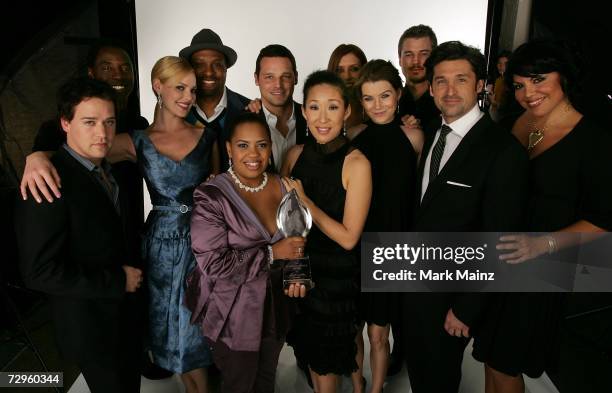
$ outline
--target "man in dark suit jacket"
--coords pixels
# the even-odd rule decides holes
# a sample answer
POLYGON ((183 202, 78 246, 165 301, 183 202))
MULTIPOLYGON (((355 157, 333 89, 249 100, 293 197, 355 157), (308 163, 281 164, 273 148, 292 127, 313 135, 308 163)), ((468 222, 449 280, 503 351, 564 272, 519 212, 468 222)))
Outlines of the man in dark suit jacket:
POLYGON ((261 50, 256 60, 256 66, 254 76, 256 84, 259 88, 261 97, 261 109, 258 114, 266 121, 270 130, 272 139, 272 159, 275 171, 280 172, 286 153, 293 145, 305 143, 308 136, 306 128, 306 122, 302 114, 301 105, 293 100, 293 94, 298 75, 295 58, 289 49, 279 44, 273 44, 265 47, 261 50))
POLYGON ((66 142, 51 159, 62 181, 62 197, 51 203, 38 204, 33 198, 18 201, 16 208, 16 232, 20 257, 20 267, 27 287, 47 293, 51 298, 53 317, 59 348, 62 355, 78 365, 92 393, 123 392, 138 392, 140 385, 140 345, 139 326, 133 319, 137 313, 135 293, 142 283, 142 271, 129 265, 135 262, 129 260, 120 213, 127 206, 104 158, 109 149, 115 134, 115 91, 105 83, 87 77, 70 81, 60 89, 59 102, 61 125, 67 135, 66 142))
MULTIPOLYGON (((116 110, 116 133, 128 133, 148 127, 148 121, 140 115, 133 104, 134 70, 132 61, 128 53, 119 42, 102 38, 90 47, 87 57, 87 75, 91 78, 108 83, 115 90, 117 99, 116 110)), ((28 156, 21 184, 22 196, 27 197, 26 186, 34 198, 41 202, 43 197, 50 202, 55 198, 61 197, 60 189, 55 182, 49 182, 48 187, 42 185, 47 181, 56 179, 49 165, 48 159, 66 142, 66 134, 62 128, 58 118, 43 123, 35 137, 32 154, 28 156), (39 185, 40 189, 32 186, 39 185)), ((140 259, 141 247, 141 231, 144 220, 144 212, 142 178, 135 162, 122 161, 112 164, 114 177, 127 201, 121 212, 130 260, 140 259)), ((142 374, 150 379, 167 378, 173 374, 150 363, 147 350, 143 351, 142 374)), ((146 308, 147 301, 143 300, 141 314, 142 319, 143 341, 146 341, 148 326, 146 322, 148 315, 146 308)), ((143 292, 146 297, 146 286, 143 292)))
MULTIPOLYGON (((528 158, 524 149, 510 133, 501 129, 478 107, 477 94, 484 87, 485 71, 485 58, 477 49, 453 41, 442 44, 433 50, 426 63, 431 95, 442 114, 442 125, 426 140, 420 164, 417 188, 419 202, 413 230, 421 232, 489 232, 521 230, 527 193, 527 172, 528 158)), ((421 293, 417 294, 405 293, 402 298, 404 313, 403 333, 406 340, 405 351, 412 389, 416 393, 454 393, 458 391, 461 377, 462 356, 469 339, 477 330, 487 299, 486 294, 421 293)))
POLYGON ((192 108, 186 120, 192 124, 202 127, 206 126, 209 130, 216 133, 221 164, 221 171, 227 171, 229 158, 225 146, 232 121, 236 116, 244 111, 250 100, 243 96, 230 90, 225 86, 227 71, 237 60, 237 53, 231 48, 224 45, 220 37, 213 31, 209 29, 203 29, 192 38, 191 45, 184 48, 179 52, 179 56, 188 60, 194 68, 197 81, 196 104, 192 108))
MULTIPOLYGON (((87 57, 87 75, 91 78, 108 83, 115 90, 117 99, 116 114, 116 127, 117 133, 130 133, 138 129, 144 129, 148 127, 148 123, 130 103, 134 85, 134 74, 132 61, 126 50, 117 42, 107 39, 101 39, 90 47, 87 57)), ((133 229, 127 231, 129 251, 137 258, 140 254, 140 230, 144 221, 143 193, 142 180, 136 164, 128 161, 124 161, 113 164, 113 174, 123 192, 128 198, 128 204, 122 212, 122 219, 126 228, 133 229)), ((21 187, 22 195, 26 195, 26 185, 41 184, 49 178, 54 180, 53 176, 44 177, 40 175, 45 165, 41 160, 52 156, 66 142, 66 134, 61 127, 59 119, 53 119, 44 122, 37 132, 32 150, 34 153, 28 156, 21 187)), ((49 183, 49 187, 41 187, 39 191, 34 187, 29 187, 30 191, 35 199, 42 200, 40 194, 51 203, 54 195, 58 199, 61 195, 58 185, 49 183)))

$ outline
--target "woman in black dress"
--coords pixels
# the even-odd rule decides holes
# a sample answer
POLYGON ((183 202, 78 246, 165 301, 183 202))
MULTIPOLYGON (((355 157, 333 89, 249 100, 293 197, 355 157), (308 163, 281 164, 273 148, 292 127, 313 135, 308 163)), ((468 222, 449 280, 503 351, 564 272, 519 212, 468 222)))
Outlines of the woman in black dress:
MULTIPOLYGON (((367 124, 367 128, 354 139, 353 143, 370 161, 372 168, 373 188, 372 201, 365 228, 366 232, 402 232, 411 230, 414 187, 416 183, 416 171, 417 157, 423 143, 423 135, 420 129, 403 127, 397 115, 397 109, 402 90, 402 81, 397 70, 389 61, 379 60, 372 60, 363 67, 356 84, 361 103, 370 120, 367 124)), ((388 367, 390 350, 389 340, 390 322, 400 313, 396 293, 362 293, 362 317, 368 325, 368 335, 370 342, 370 361, 372 372, 372 393, 382 391, 388 367)))
POLYGON ((351 113, 345 85, 336 74, 326 71, 317 71, 309 76, 304 85, 304 102, 302 110, 309 129, 316 141, 310 141, 303 145, 296 145, 289 151, 281 172, 284 176, 291 174, 292 178, 284 178, 287 190, 296 189, 300 198, 311 212, 314 224, 308 236, 305 253, 310 258, 314 287, 300 303, 300 311, 294 322, 292 344, 299 358, 306 361, 310 369, 315 391, 319 393, 335 393, 339 375, 354 374, 353 379, 361 379, 357 366, 355 336, 358 330, 359 260, 354 249, 360 238, 367 215, 372 191, 370 163, 360 151, 350 148, 348 140, 343 134, 343 124, 351 113))
MULTIPOLYGON (((567 235, 573 233, 592 233, 608 231, 612 228, 612 158, 608 150, 612 143, 612 136, 584 117, 573 104, 577 75, 574 64, 567 51, 561 45, 547 41, 534 41, 521 46, 512 55, 508 63, 506 75, 508 85, 513 89, 516 100, 525 110, 514 123, 512 132, 528 151, 530 156, 530 196, 528 230, 551 233, 539 236, 520 235, 503 237, 498 249, 509 251, 500 258, 514 264, 546 256, 558 257, 560 249, 568 253, 578 237, 567 235)), ((516 293, 499 296, 495 314, 490 315, 474 345, 474 357, 486 363, 486 393, 524 392, 522 373, 535 378, 554 366, 558 357, 559 326, 563 313, 563 298, 561 294, 516 293)))

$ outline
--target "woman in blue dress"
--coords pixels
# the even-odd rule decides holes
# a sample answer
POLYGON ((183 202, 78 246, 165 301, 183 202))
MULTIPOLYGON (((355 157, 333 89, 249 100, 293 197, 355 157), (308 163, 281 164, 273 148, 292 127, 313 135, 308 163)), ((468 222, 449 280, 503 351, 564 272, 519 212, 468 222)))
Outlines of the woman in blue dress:
POLYGON ((191 125, 184 120, 194 102, 196 81, 194 73, 188 62, 178 57, 168 56, 159 60, 152 69, 151 76, 152 86, 158 102, 153 123, 147 129, 133 132, 131 141, 120 141, 127 159, 136 160, 146 182, 153 207, 146 221, 143 243, 143 257, 148 267, 150 346, 156 365, 180 374, 187 392, 206 392, 206 368, 213 360, 199 327, 190 324, 191 313, 183 304, 186 275, 195 267, 195 259, 191 250, 190 221, 194 189, 219 167, 214 134, 191 125))
POLYGON ((179 57, 167 56, 157 61, 151 72, 152 89, 158 98, 153 122, 147 129, 134 131, 133 135, 121 134, 115 141, 108 158, 111 162, 125 160, 136 161, 145 180, 151 199, 152 209, 146 221, 142 246, 142 255, 147 267, 147 278, 149 294, 149 344, 154 363, 165 369, 180 374, 187 393, 203 393, 207 391, 206 367, 212 363, 210 351, 199 328, 190 324, 191 313, 183 304, 185 281, 188 274, 195 267, 195 259, 191 250, 190 223, 193 190, 211 174, 218 171, 218 161, 214 134, 191 125, 184 120, 195 100, 196 81, 193 69, 187 61, 179 57))

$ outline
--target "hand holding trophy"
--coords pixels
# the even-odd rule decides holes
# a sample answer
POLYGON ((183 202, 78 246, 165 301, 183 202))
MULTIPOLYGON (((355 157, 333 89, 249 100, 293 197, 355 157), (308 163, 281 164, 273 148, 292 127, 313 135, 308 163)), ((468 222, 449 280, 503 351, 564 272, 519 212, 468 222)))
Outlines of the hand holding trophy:
MULTIPOLYGON (((312 217, 310 212, 307 207, 302 204, 295 189, 293 189, 286 194, 281 201, 276 215, 277 225, 282 234, 286 237, 298 236, 302 237, 306 237, 309 232, 312 225, 312 217)), ((314 286, 312 279, 309 257, 305 254, 300 257, 286 260, 283 269, 283 283, 284 289, 288 289, 291 284, 304 285, 307 290, 314 286)))

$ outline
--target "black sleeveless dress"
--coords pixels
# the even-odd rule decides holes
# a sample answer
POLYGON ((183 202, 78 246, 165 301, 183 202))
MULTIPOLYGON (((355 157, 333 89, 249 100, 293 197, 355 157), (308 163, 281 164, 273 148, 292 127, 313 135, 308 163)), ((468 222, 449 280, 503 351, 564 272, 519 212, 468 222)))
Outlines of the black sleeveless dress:
MULTIPOLYGON (((417 163, 417 155, 410 141, 400 127, 400 120, 397 118, 387 124, 377 124, 369 121, 367 128, 352 141, 353 146, 361 151, 371 162, 373 187, 372 200, 364 232, 405 232, 411 229, 413 218, 417 163)), ((369 324, 384 326, 397 320, 400 314, 398 293, 373 292, 361 293, 361 318, 369 324)))
MULTIPOLYGON (((347 251, 323 233, 314 224, 307 238, 305 250, 310 259, 313 279, 315 287, 309 291, 306 297, 300 300, 299 313, 293 324, 294 328, 289 343, 294 347, 297 357, 305 360, 313 371, 320 375, 329 374, 348 374, 357 370, 355 338, 358 330, 359 264, 355 250, 347 251)), ((291 173, 293 177, 301 180, 306 194, 319 208, 336 221, 342 222, 346 193, 342 184, 342 169, 345 157, 349 151, 348 141, 344 136, 339 137, 323 146, 311 140, 307 142, 291 173)))

